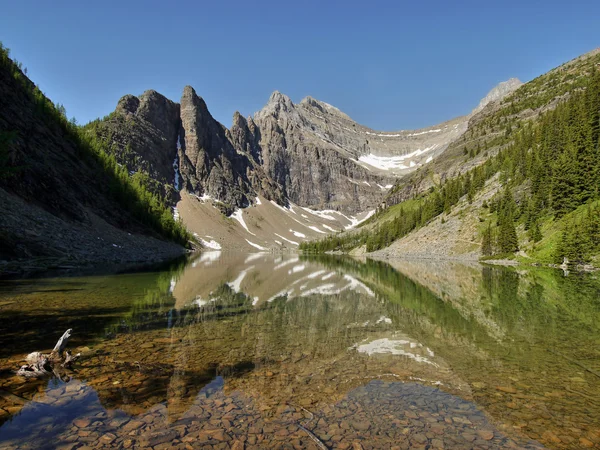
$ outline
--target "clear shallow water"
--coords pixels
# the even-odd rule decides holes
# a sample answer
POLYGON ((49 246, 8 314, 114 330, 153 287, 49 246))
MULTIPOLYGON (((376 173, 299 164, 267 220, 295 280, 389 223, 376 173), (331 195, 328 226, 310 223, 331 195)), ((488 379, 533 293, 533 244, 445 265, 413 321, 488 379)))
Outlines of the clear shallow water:
POLYGON ((536 270, 526 271, 445 263, 405 261, 389 264, 332 258, 306 259, 294 255, 206 253, 183 265, 162 272, 3 282, 0 286, 0 421, 0 448, 110 447, 139 448, 535 448, 579 448, 600 445, 600 282, 592 276, 564 278, 560 272, 536 270), (24 381, 11 374, 29 351, 50 349, 66 328, 74 328, 73 345, 85 355, 67 380, 24 381))

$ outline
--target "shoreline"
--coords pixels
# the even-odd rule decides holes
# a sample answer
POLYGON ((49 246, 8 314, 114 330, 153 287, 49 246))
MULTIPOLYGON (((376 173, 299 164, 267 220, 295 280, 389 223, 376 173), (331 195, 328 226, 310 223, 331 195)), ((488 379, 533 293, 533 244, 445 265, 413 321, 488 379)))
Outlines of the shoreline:
POLYGON ((347 256, 356 259, 371 259, 384 262, 395 260, 420 261, 438 261, 459 262, 465 264, 469 264, 476 263, 480 265, 484 265, 508 267, 523 267, 532 268, 530 267, 553 269, 561 270, 567 273, 571 271, 579 273, 592 273, 600 271, 600 268, 590 264, 584 265, 562 265, 549 263, 545 263, 533 260, 528 262, 524 261, 508 259, 490 259, 488 260, 466 256, 455 256, 431 254, 427 255, 413 254, 401 255, 397 254, 391 255, 389 253, 380 251, 369 253, 364 252, 355 254, 336 251, 337 252, 326 252, 322 254, 337 256, 347 256))
POLYGON ((4 261, 0 261, 0 281, 7 280, 17 280, 69 276, 94 275, 105 275, 128 272, 145 271, 160 268, 186 260, 193 253, 182 248, 182 252, 174 252, 153 258, 124 260, 85 260, 68 258, 46 257, 32 258, 4 261))

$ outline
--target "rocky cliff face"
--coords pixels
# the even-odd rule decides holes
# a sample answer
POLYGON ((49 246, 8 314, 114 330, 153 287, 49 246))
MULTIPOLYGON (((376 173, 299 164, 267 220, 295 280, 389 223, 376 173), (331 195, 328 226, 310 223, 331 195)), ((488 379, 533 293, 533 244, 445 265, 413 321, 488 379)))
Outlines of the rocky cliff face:
MULTIPOLYGON (((326 151, 333 151, 350 160, 376 177, 393 178, 404 175, 442 151, 448 143, 460 136, 466 127, 468 117, 461 117, 434 127, 414 131, 380 132, 363 126, 355 122, 348 116, 329 104, 307 97, 295 106, 285 95, 274 93, 266 106, 255 115, 255 120, 261 129, 271 116, 275 119, 286 135, 288 148, 292 146, 289 138, 294 141, 301 137, 303 143, 307 142, 326 151)), ((263 132, 263 139, 267 138, 263 132)))
MULTIPOLYGON (((260 155, 259 160, 270 178, 283 186, 286 196, 294 203, 319 209, 338 209, 353 213, 375 206, 380 200, 382 193, 391 183, 392 177, 373 173, 355 162, 353 152, 335 143, 326 129, 320 128, 320 124, 314 121, 304 104, 296 105, 285 95, 275 91, 265 108, 255 115, 254 120, 260 131, 260 155)), ((336 118, 347 120, 341 112, 335 110, 336 118)))
POLYGON ((247 159, 242 155, 238 155, 229 138, 227 129, 219 123, 211 116, 203 99, 197 96, 193 88, 187 86, 184 90, 181 100, 181 112, 180 167, 184 190, 200 196, 208 195, 233 206, 244 207, 250 204, 254 196, 254 192, 246 176, 247 159))
POLYGON ((231 131, 227 129, 212 117, 203 99, 198 96, 189 85, 184 91, 181 101, 181 132, 179 155, 179 168, 182 179, 182 187, 189 192, 199 196, 208 196, 223 203, 226 211, 230 213, 237 207, 246 207, 253 203, 258 193, 281 203, 285 201, 281 188, 266 177, 260 166, 260 149, 258 143, 258 131, 253 121, 248 121, 236 113, 231 131))

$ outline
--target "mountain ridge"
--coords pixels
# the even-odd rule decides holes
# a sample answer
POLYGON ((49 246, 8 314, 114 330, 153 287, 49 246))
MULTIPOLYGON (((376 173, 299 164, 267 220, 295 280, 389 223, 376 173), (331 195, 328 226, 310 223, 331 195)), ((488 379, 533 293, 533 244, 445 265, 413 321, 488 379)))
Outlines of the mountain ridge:
MULTIPOLYGON (((212 242, 214 233, 242 247, 249 245, 240 235, 233 238, 193 225, 202 220, 216 223, 210 210, 191 206, 193 197, 210 204, 226 217, 244 216, 246 209, 259 204, 259 197, 283 207, 283 212, 294 206, 311 208, 318 211, 336 210, 350 217, 365 217, 373 213, 398 180, 433 160, 466 131, 472 115, 462 116, 437 125, 419 129, 384 132, 373 130, 356 122, 335 106, 308 96, 296 104, 284 93, 273 91, 263 108, 246 118, 236 111, 229 129, 212 116, 206 103, 191 86, 186 86, 179 103, 172 102, 153 90, 146 91, 138 97, 127 95, 121 98, 114 112, 106 118, 86 126, 89 132, 113 142, 105 142, 120 163, 126 165, 130 173, 147 172, 149 186, 164 194, 176 206, 175 213, 206 242, 212 242), (156 135, 159 139, 148 138, 156 135)), ((314 238, 313 230, 299 233, 305 237, 300 240, 286 228, 277 233, 299 246, 299 241, 314 238)), ((480 104, 496 101, 508 93, 513 85, 509 81, 507 89, 494 88, 480 104)), ((281 246, 278 239, 263 239, 258 246, 264 247, 281 246)), ((250 241, 256 233, 243 229, 250 241)), ((266 216, 256 216, 255 220, 265 220, 266 216)))
POLYGON ((477 259, 482 257, 509 258, 521 262, 585 266, 591 262, 596 268, 600 257, 600 236, 597 232, 600 199, 597 188, 599 179, 600 53, 597 49, 563 64, 512 91, 501 100, 493 101, 471 117, 467 131, 430 164, 398 180, 375 215, 358 232, 344 233, 301 246, 304 251, 337 251, 369 255, 386 259, 392 257, 477 259))

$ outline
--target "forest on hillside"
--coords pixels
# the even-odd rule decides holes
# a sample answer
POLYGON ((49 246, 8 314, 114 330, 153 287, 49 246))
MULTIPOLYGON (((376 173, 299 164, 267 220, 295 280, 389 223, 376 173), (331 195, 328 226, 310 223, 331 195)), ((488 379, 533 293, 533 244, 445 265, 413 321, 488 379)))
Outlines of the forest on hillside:
MULTIPOLYGON (((10 50, 0 43, 0 70, 8 71, 20 88, 35 104, 36 112, 43 121, 62 130, 64 137, 76 146, 82 162, 95 168, 99 175, 108 179, 108 192, 111 197, 141 223, 155 231, 164 238, 186 246, 190 238, 189 234, 181 222, 174 220, 170 206, 165 199, 149 190, 147 176, 141 173, 129 174, 126 168, 118 164, 114 156, 109 152, 105 142, 93 138, 73 120, 67 119, 65 108, 60 104, 55 104, 43 94, 39 88, 27 78, 26 71, 21 64, 10 57, 10 50)), ((12 157, 11 143, 16 137, 12 130, 0 130, 0 179, 16 175, 21 170, 27 169, 15 164, 12 157)))

